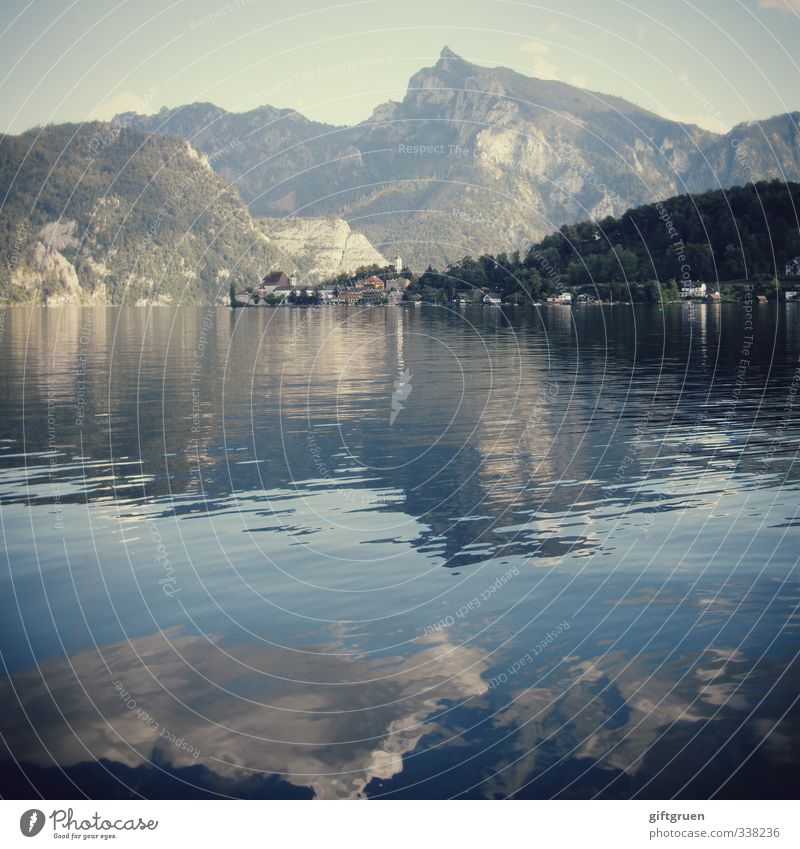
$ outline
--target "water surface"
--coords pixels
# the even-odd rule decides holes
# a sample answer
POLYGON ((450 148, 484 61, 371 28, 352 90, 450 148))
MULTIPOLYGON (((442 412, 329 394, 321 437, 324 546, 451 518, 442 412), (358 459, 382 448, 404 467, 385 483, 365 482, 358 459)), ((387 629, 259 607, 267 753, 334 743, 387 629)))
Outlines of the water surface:
POLYGON ((797 779, 798 420, 800 309, 757 305, 620 307, 491 308, 336 308, 229 311, 213 308, 8 310, 1 338, 3 411, 0 433, 2 724, 0 787, 3 796, 498 797, 791 796, 797 779))

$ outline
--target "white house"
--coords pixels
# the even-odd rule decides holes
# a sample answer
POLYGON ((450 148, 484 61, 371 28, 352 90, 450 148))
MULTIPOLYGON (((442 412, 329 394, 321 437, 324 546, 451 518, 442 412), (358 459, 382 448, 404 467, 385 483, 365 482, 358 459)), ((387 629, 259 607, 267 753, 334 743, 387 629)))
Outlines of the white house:
POLYGON ((483 299, 483 303, 489 305, 497 305, 501 304, 501 297, 499 293, 493 292, 489 292, 484 295, 483 299))
POLYGON ((280 298, 284 299, 288 297, 291 293, 297 291, 293 286, 287 283, 276 286, 272 293, 276 298, 280 298))
POLYGON ((682 286, 680 292, 681 297, 686 299, 699 298, 705 298, 707 293, 706 283, 692 283, 688 285, 682 286))

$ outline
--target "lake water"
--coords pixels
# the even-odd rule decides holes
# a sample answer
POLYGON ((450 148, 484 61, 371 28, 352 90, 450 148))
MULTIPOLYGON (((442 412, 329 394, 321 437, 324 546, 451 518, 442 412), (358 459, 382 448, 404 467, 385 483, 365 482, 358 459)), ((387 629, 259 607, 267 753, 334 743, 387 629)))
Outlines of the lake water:
POLYGON ((670 305, 661 308, 622 306, 526 309, 413 307, 246 310, 204 308, 8 310, 1 330, 3 420, 0 426, 0 518, 2 522, 0 791, 4 797, 538 797, 790 797, 796 793, 800 734, 798 639, 800 306, 670 305))

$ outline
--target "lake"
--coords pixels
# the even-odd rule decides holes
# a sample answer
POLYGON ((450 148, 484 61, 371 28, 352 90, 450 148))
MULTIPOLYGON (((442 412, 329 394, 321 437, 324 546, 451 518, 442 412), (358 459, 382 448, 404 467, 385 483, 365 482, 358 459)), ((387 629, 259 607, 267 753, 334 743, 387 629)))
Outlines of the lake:
POLYGON ((791 798, 798 778, 798 639, 800 306, 675 304, 521 308, 437 307, 274 309, 169 308, 15 309, 6 311, 1 340, 3 409, 0 439, 2 726, 0 792, 7 797, 515 798, 791 798))

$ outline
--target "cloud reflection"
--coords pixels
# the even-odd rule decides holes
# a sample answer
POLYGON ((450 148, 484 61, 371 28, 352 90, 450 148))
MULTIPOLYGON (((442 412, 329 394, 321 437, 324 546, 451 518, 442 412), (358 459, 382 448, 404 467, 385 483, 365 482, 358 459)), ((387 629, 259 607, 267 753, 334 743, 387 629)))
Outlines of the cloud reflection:
POLYGON ((475 648, 456 646, 436 634, 416 640, 404 658, 294 652, 253 645, 228 646, 217 637, 181 636, 175 629, 44 662, 38 667, 0 681, 0 699, 5 706, 2 732, 17 760, 38 766, 67 766, 103 759, 133 767, 155 762, 177 768, 199 764, 223 778, 239 781, 258 773, 276 775, 298 786, 311 788, 318 798, 360 798, 372 779, 388 779, 402 772, 404 756, 416 749, 423 736, 437 729, 437 716, 448 706, 486 693, 484 653, 475 648))

